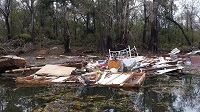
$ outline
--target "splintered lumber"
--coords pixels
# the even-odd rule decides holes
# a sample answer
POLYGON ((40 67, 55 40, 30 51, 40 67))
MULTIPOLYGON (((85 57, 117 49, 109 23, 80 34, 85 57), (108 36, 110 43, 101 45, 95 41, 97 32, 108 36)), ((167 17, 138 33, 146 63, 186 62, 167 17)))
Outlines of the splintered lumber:
POLYGON ((159 70, 167 68, 172 68, 177 66, 174 65, 168 65, 164 67, 151 68, 147 68, 141 70, 143 71, 152 71, 159 70))
POLYGON ((113 80, 107 83, 108 85, 111 84, 119 84, 123 83, 133 75, 131 74, 122 74, 120 75, 113 80))
POLYGON ((145 77, 145 73, 137 73, 133 72, 135 73, 129 73, 113 74, 109 74, 105 73, 104 75, 108 74, 107 75, 109 76, 104 76, 102 80, 102 77, 100 80, 102 81, 99 81, 95 84, 104 85, 102 86, 118 87, 139 87, 143 84, 141 83, 144 82, 146 75, 145 77))
MULTIPOLYGON (((177 58, 186 58, 190 56, 188 55, 183 55, 177 54, 177 56, 176 54, 177 58)), ((162 54, 162 57, 167 58, 165 57, 170 57, 170 54, 162 54)))
POLYGON ((70 77, 61 77, 57 78, 51 81, 52 82, 60 82, 61 83, 66 81, 64 80, 66 80, 70 77))
POLYGON ((6 70, 5 73, 12 73, 21 72, 34 70, 38 70, 42 68, 43 67, 29 67, 27 68, 22 68, 18 69, 6 70))
POLYGON ((109 77, 107 77, 100 83, 99 84, 105 85, 120 75, 121 74, 114 74, 110 75, 109 77))
POLYGON ((136 84, 140 84, 141 83, 143 78, 141 78, 142 77, 144 76, 142 76, 139 78, 138 76, 137 79, 138 77, 139 79, 136 83, 136 84))
POLYGON ((26 62, 24 58, 18 57, 14 55, 6 55, 8 56, 4 56, 0 57, 0 72, 4 72, 5 70, 17 68, 24 67, 26 64, 26 62))
POLYGON ((75 67, 68 67, 57 65, 45 65, 45 66, 40 69, 40 70, 35 73, 37 75, 53 76, 69 76, 70 75, 72 71, 76 69, 75 67))
POLYGON ((169 69, 159 70, 156 71, 155 74, 159 75, 163 74, 177 70, 180 70, 184 68, 184 67, 181 66, 179 67, 169 69))
POLYGON ((145 78, 146 78, 146 74, 144 73, 133 73, 132 78, 126 82, 121 84, 120 86, 123 87, 127 87, 125 88, 129 87, 127 88, 132 87, 141 87, 143 82, 144 82, 145 78))
POLYGON ((22 84, 35 85, 39 85, 48 84, 52 84, 54 83, 50 81, 53 79, 46 79, 46 76, 42 76, 37 78, 35 78, 35 75, 29 75, 31 76, 22 77, 18 77, 17 76, 16 81, 18 84, 22 84))

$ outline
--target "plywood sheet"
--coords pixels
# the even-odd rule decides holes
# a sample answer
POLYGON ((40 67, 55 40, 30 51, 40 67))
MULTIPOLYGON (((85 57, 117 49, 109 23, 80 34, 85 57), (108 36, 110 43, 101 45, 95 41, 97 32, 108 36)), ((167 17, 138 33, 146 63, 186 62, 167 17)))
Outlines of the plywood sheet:
POLYGON ((102 85, 106 84, 114 79, 120 75, 121 74, 114 74, 110 75, 110 76, 105 78, 100 84, 104 84, 102 85))
POLYGON ((133 76, 131 75, 133 74, 121 74, 121 75, 109 82, 106 84, 119 84, 123 83, 128 79, 133 76))
POLYGON ((70 75, 72 71, 76 69, 75 67, 67 67, 59 65, 45 65, 45 66, 40 69, 40 70, 35 73, 35 74, 39 75, 54 76, 69 76, 70 75))

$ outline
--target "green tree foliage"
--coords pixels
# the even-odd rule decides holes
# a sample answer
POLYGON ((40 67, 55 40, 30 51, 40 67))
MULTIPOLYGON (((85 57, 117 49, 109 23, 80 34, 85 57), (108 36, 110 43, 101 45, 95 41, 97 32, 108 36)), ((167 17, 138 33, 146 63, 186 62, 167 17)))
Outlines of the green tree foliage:
POLYGON ((87 48, 93 48, 100 52, 106 52, 110 49, 120 49, 128 45, 135 46, 143 46, 144 49, 148 49, 155 52, 164 49, 172 49, 172 47, 181 47, 183 45, 188 47, 193 46, 199 47, 199 25, 197 19, 199 16, 197 9, 194 3, 187 4, 185 3, 181 6, 186 6, 181 14, 174 0, 156 0, 157 7, 153 9, 158 15, 154 15, 152 11, 154 5, 152 1, 148 0, 143 0, 139 1, 135 0, 23 0, 19 1, 13 0, 1 0, 0 5, 0 39, 14 39, 18 37, 27 41, 31 37, 33 42, 40 42, 41 40, 50 39, 58 40, 62 41, 66 48, 66 52, 70 51, 70 46, 83 46, 87 48), (156 27, 152 27, 153 24, 156 27), (154 18, 154 21, 151 19, 154 18))

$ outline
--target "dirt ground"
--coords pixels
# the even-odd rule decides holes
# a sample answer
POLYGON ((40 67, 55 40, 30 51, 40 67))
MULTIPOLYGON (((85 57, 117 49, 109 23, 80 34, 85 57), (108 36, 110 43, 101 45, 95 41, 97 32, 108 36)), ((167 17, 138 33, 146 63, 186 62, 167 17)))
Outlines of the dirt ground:
MULTIPOLYGON (((71 52, 69 53, 64 53, 64 45, 62 42, 55 40, 46 40, 42 42, 31 43, 27 43, 23 44, 24 45, 19 44, 18 40, 11 40, 11 41, 4 43, 0 43, 0 56, 5 55, 9 55, 26 56, 32 56, 57 55, 77 56, 93 55, 102 56, 104 57, 108 55, 108 51, 103 54, 98 53, 97 51, 97 47, 87 46, 74 46, 72 45, 70 49, 71 49, 71 52)), ((136 46, 138 54, 144 56, 152 56, 156 55, 157 56, 166 53, 168 53, 168 51, 161 51, 156 54, 153 54, 146 49, 141 48, 143 47, 136 46)))

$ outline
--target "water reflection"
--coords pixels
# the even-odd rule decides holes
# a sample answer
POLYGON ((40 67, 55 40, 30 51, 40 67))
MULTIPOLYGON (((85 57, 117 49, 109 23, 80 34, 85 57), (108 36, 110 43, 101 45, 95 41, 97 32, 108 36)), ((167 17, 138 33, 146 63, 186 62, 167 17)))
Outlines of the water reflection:
POLYGON ((183 86, 179 88, 175 88, 172 92, 172 95, 176 97, 176 98, 173 103, 172 102, 171 108, 173 107, 174 109, 178 111, 191 112, 196 112, 200 111, 200 90, 199 85, 200 77, 197 75, 192 76, 194 77, 189 76, 185 76, 183 79, 183 80, 182 84, 183 86))
POLYGON ((28 112, 32 111, 33 108, 36 107, 42 103, 38 99, 36 102, 33 98, 33 95, 36 94, 37 94, 42 91, 46 91, 45 87, 32 87, 34 86, 26 87, 20 87, 20 88, 4 86, 1 85, 0 90, 0 100, 1 98, 0 105, 0 112, 28 112))
MULTIPOLYGON (((92 102, 93 104, 97 104, 99 105, 94 105, 97 110, 100 111, 107 111, 111 112, 122 111, 126 110, 127 111, 131 111, 136 110, 134 107, 134 105, 138 102, 140 102, 140 99, 141 95, 138 95, 138 89, 125 89, 127 90, 117 88, 103 87, 95 87, 87 86, 84 86, 77 88, 75 93, 86 102, 92 102), (132 102, 130 99, 134 99, 135 101, 132 102), (137 100, 136 97, 139 96, 139 97, 137 100)), ((94 111, 94 109, 93 108, 87 108, 87 111, 94 111)), ((87 106, 89 107, 89 105, 87 106)))
POLYGON ((104 96, 108 97, 112 97, 114 95, 117 90, 113 88, 105 87, 97 87, 85 86, 81 86, 82 87, 78 87, 76 90, 76 94, 80 96, 80 97, 84 97, 96 95, 104 96))
MULTIPOLYGON (((166 82, 157 80, 157 86, 155 82, 155 84, 151 85, 151 88, 145 88, 144 91, 145 105, 144 103, 145 111, 155 112, 162 112, 166 111, 173 112, 199 112, 200 108, 200 96, 199 91, 200 93, 199 86, 199 80, 200 76, 198 75, 185 75, 187 76, 183 76, 180 80, 179 78, 177 79, 173 77, 172 78, 172 79, 166 82), (155 91, 155 88, 157 88, 157 91, 155 91)), ((153 80, 148 79, 151 81, 153 80)), ((148 83, 151 84, 153 83, 148 83)))
MULTIPOLYGON (((70 85, 54 86, 20 86, 16 87, 14 83, 0 81, 0 112, 29 112, 34 110, 34 108, 38 108, 45 103, 46 103, 44 99, 34 97, 35 95, 42 94, 47 95, 44 97, 48 97, 48 94, 57 95, 60 101, 68 105, 67 108, 78 112, 77 106, 79 110, 90 111, 107 111, 111 112, 122 111, 129 111, 162 112, 199 112, 200 108, 200 75, 187 75, 180 78, 163 76, 157 77, 151 77, 146 80, 143 87, 138 90, 130 89, 126 90, 117 88, 102 87, 84 86, 73 86, 67 87, 70 85), (62 90, 62 95, 57 94, 62 90), (72 105, 71 101, 77 104, 76 105, 72 105)), ((55 100, 59 100, 56 97, 55 100)))

